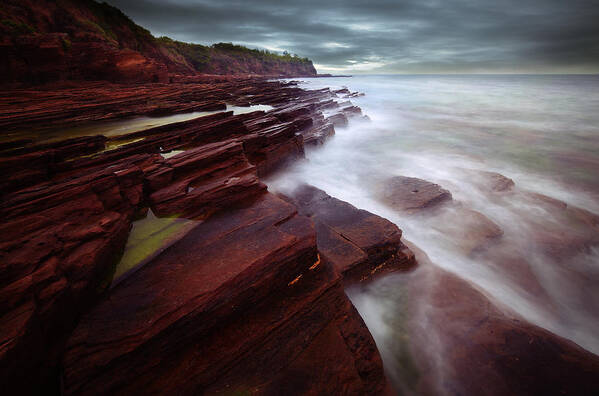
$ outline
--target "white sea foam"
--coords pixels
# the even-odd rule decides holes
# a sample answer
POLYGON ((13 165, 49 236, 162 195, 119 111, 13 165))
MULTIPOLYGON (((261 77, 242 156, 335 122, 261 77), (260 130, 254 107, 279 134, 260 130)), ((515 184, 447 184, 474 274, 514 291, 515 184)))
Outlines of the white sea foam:
MULTIPOLYGON (((350 90, 364 92, 366 96, 350 99, 370 117, 371 122, 353 120, 347 128, 336 128, 337 135, 322 147, 307 152, 307 161, 299 163, 268 182, 270 189, 283 191, 305 182, 327 191, 331 195, 389 219, 402 227, 405 237, 425 251, 434 264, 470 282, 499 306, 510 310, 526 320, 571 340, 595 354, 599 353, 599 251, 595 247, 563 260, 548 252, 538 240, 539 230, 564 237, 598 231, 570 220, 563 210, 529 193, 538 193, 599 214, 599 171, 592 166, 599 162, 599 78, 591 76, 360 76, 351 78, 307 79, 303 86, 312 88, 349 86, 350 90), (473 258, 459 249, 453 239, 435 229, 435 217, 413 217, 398 213, 377 199, 375 185, 394 175, 412 176, 438 183, 452 192, 454 200, 485 215, 504 230, 501 248, 473 258), (467 170, 496 171, 515 180, 516 188, 512 194, 494 194, 481 188, 480 181, 467 170), (521 282, 521 274, 511 272, 502 266, 501 257, 504 253, 521 258, 529 267, 527 274, 543 289, 543 296, 537 295, 521 282)), ((351 295, 380 347, 391 345, 393 336, 384 319, 394 311, 395 297, 371 288, 351 295)), ((389 353, 382 351, 383 359, 389 353)))

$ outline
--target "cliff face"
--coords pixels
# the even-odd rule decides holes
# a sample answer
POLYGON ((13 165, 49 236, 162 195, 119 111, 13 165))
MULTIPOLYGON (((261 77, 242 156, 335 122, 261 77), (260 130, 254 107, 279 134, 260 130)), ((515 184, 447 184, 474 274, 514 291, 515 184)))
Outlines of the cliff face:
POLYGON ((247 74, 297 76, 315 75, 316 71, 309 59, 286 55, 277 55, 228 44, 219 44, 209 47, 199 45, 176 42, 166 38, 157 39, 147 30, 137 25, 119 10, 105 3, 100 4, 92 0, 40 0, 7 0, 0 8, 0 82, 42 83, 59 80, 106 80, 116 82, 169 82, 169 74, 193 75, 198 73, 215 74, 247 74))

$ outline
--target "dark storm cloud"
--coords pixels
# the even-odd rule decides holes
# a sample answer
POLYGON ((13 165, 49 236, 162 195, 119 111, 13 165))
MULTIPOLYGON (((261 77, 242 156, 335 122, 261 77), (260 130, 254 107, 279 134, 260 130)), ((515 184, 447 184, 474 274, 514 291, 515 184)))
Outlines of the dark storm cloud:
POLYGON ((599 1, 591 0, 391 0, 349 1, 335 0, 278 1, 270 0, 245 1, 235 0, 108 0, 140 24, 148 28, 156 35, 166 35, 179 40, 208 44, 216 42, 236 42, 252 47, 284 50, 312 58, 320 72, 578 72, 599 72, 599 1))

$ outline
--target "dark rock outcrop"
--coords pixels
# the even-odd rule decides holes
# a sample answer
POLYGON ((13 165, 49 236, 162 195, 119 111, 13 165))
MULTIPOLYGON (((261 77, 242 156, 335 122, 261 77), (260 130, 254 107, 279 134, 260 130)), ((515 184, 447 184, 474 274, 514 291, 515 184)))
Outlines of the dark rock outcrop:
POLYGON ((358 315, 345 296, 338 275, 318 256, 312 222, 306 217, 297 215, 294 207, 269 194, 265 194, 254 204, 225 212, 209 219, 112 290, 105 300, 84 316, 69 342, 65 359, 65 394, 127 394, 134 392, 214 393, 228 391, 274 394, 286 391, 309 394, 315 392, 378 394, 384 387, 384 379, 378 354, 371 338, 358 315))
POLYGON ((44 0, 5 0, 0 11, 0 82, 9 83, 19 82, 29 85, 68 80, 104 80, 114 82, 168 83, 173 75, 222 74, 277 76, 315 76, 316 71, 311 61, 307 58, 263 52, 221 42, 210 47, 173 41, 165 37, 157 39, 147 30, 137 25, 117 8, 91 0, 64 0, 60 1, 44 0))
MULTIPOLYGON (((0 356, 3 389, 32 393, 57 390, 61 382, 66 393, 211 392, 238 390, 272 395, 291 390, 302 393, 379 394, 387 389, 379 354, 365 325, 345 295, 338 264, 319 253, 312 219, 297 214, 295 207, 266 192, 258 177, 304 155, 303 137, 314 127, 312 119, 324 119, 319 109, 333 95, 329 90, 305 91, 277 82, 228 78, 221 81, 166 85, 157 91, 158 102, 147 102, 148 90, 138 86, 93 87, 86 93, 68 91, 73 96, 45 92, 45 98, 29 104, 33 111, 13 112, 32 92, 20 91, 3 110, 0 120, 8 128, 69 120, 94 120, 125 115, 223 108, 224 101, 245 104, 270 102, 276 109, 236 115, 226 112, 117 136, 91 136, 38 144, 21 137, 2 145, 0 167, 9 176, 3 181, 0 211, 6 219, 0 244, 2 312, 0 329, 5 336, 0 356), (170 229, 163 235, 153 235, 151 250, 122 270, 119 260, 134 220, 151 209, 151 216, 191 219, 192 226, 170 229), (76 109, 82 94, 91 98, 87 105, 76 109), (118 261, 120 278, 109 287, 118 261)), ((357 241, 367 271, 395 260, 391 256, 402 248, 399 229, 381 219, 339 202, 337 208, 361 221, 363 233, 372 218, 373 232, 369 240, 357 241)))
POLYGON ((41 185, 15 193, 3 201, 0 208, 4 221, 0 229, 0 331, 3 336, 0 351, 0 370, 3 389, 13 389, 9 384, 20 383, 21 392, 42 392, 45 380, 52 382, 64 343, 80 314, 89 308, 109 282, 111 273, 125 245, 135 209, 143 197, 143 179, 141 170, 134 165, 127 167, 116 166, 61 183, 41 185))
POLYGON ((346 284, 370 280, 376 276, 394 271, 409 269, 415 265, 414 255, 401 241, 402 232, 396 225, 385 219, 364 210, 358 209, 348 203, 329 196, 323 191, 311 186, 305 185, 300 187, 290 195, 286 197, 297 206, 300 214, 311 217, 315 222, 317 233, 317 244, 322 257, 330 261, 343 276, 346 284))

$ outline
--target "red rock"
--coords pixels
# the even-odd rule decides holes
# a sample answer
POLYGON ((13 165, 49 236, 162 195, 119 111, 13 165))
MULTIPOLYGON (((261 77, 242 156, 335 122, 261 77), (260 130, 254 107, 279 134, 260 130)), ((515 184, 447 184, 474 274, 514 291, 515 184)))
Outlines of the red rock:
POLYGON ((398 227, 389 221, 364 210, 360 210, 345 202, 329 196, 323 191, 311 186, 305 185, 295 190, 288 198, 297 206, 300 214, 311 217, 316 224, 318 249, 322 257, 331 262, 342 275, 346 284, 370 280, 374 277, 394 271, 409 269, 416 264, 413 253, 401 241, 402 232, 398 227))
POLYGON ((379 197, 384 202, 394 208, 403 212, 412 213, 437 206, 452 199, 451 193, 438 185, 424 180, 410 177, 396 176, 387 180, 380 189, 379 197))
POLYGON ((111 291, 110 295, 83 318, 70 340, 64 363, 64 393, 104 393, 123 394, 133 392, 213 393, 234 390, 274 394, 302 385, 306 393, 323 391, 377 394, 384 388, 384 379, 377 350, 365 327, 345 296, 339 279, 326 263, 318 260, 314 232, 309 219, 297 215, 293 206, 267 194, 252 205, 223 213, 206 221, 111 291))
POLYGON ((258 179, 255 167, 248 162, 243 152, 242 144, 230 141, 219 143, 211 144, 183 152, 165 161, 165 166, 148 173, 147 177, 152 187, 149 198, 153 211, 159 216, 188 215, 203 215, 212 211, 229 206, 235 202, 248 201, 263 192, 266 188, 258 179))
MULTIPOLYGON (((87 85, 74 88, 4 92, 0 98, 0 124, 11 131, 29 125, 95 121, 139 114, 187 111, 208 107, 221 108, 225 100, 273 104, 277 110, 236 115, 227 112, 110 138, 100 136, 79 138, 39 145, 23 138, 23 146, 5 144, 0 165, 11 173, 0 209, 7 222, 0 228, 8 238, 0 241, 0 328, 4 336, 0 364, 7 387, 16 387, 30 377, 31 392, 58 387, 57 372, 65 340, 81 314, 86 313, 111 281, 110 273, 124 248, 132 220, 150 208, 158 216, 184 215, 205 222, 178 234, 115 286, 98 307, 136 291, 142 293, 119 309, 99 308, 87 314, 94 326, 81 325, 91 344, 102 337, 131 332, 124 344, 92 352, 73 340, 69 357, 81 354, 82 364, 68 363, 65 386, 71 390, 87 388, 91 393, 109 389, 125 392, 130 389, 195 390, 199 388, 222 389, 232 383, 278 393, 304 377, 311 392, 379 393, 386 387, 380 358, 365 326, 343 293, 343 284, 330 262, 317 256, 314 233, 309 219, 296 215, 294 207, 264 193, 266 187, 257 179, 304 155, 303 138, 314 131, 314 120, 324 121, 319 109, 329 106, 330 90, 306 91, 263 80, 226 77, 180 84, 147 86, 87 85), (131 375, 133 366, 119 366, 128 359, 135 359, 149 351, 165 351, 164 366, 157 367, 153 359, 139 363, 140 370, 149 369, 143 376, 131 375), (165 309, 160 325, 136 320, 152 312, 133 308, 151 306, 155 313, 165 309), (116 367, 127 367, 107 382, 101 378, 116 367), (184 151, 167 159, 158 154, 172 150, 184 151), (111 322, 117 315, 125 315, 132 323, 111 322), (211 351, 204 361, 197 359, 197 351, 211 351), (103 151, 107 144, 127 143, 115 149, 103 151), (131 337, 143 328, 147 330, 143 338, 131 337), (109 311, 110 317, 98 319, 109 311), (186 376, 190 367, 195 374, 186 376), (124 349, 133 348, 130 356, 124 349)), ((388 240, 356 240, 369 265, 382 261, 395 263, 394 233, 388 240)), ((382 233, 388 227, 380 218, 374 225, 382 233)))
POLYGON ((91 306, 106 287, 113 267, 124 247, 142 184, 142 173, 138 170, 121 171, 117 169, 105 170, 58 184, 49 184, 7 195, 0 206, 0 212, 5 220, 0 227, 0 332, 4 335, 0 355, 0 370, 3 389, 17 389, 26 393, 37 393, 47 389, 52 383, 62 351, 63 344, 80 314, 91 306))
POLYGON ((533 217, 529 220, 530 226, 534 230, 532 237, 536 247, 553 259, 568 266, 567 260, 581 253, 587 252, 594 246, 599 246, 599 216, 589 211, 573 206, 568 205, 564 202, 538 193, 523 192, 522 195, 525 200, 538 207, 543 209, 549 214, 548 218, 533 217))
POLYGON ((315 76, 316 71, 311 61, 305 59, 278 57, 265 58, 260 53, 222 43, 210 47, 176 42, 166 38, 157 39, 142 27, 137 25, 117 8, 90 0, 64 0, 59 2, 47 0, 7 2, 0 12, 0 19, 4 21, 0 28, 1 79, 6 82, 17 82, 32 84, 61 80, 105 80, 115 82, 167 83, 172 80, 185 80, 184 74, 192 79, 199 73, 232 75, 293 76, 315 76), (197 57, 201 53, 201 62, 197 57))
POLYGON ((487 171, 467 169, 461 170, 473 179, 472 180, 484 191, 489 192, 505 192, 512 191, 515 184, 513 180, 499 173, 487 171))
MULTIPOLYGON (((428 330, 434 332, 443 346, 442 360, 437 384, 433 385, 433 393, 444 392, 451 394, 522 395, 541 394, 545 395, 560 394, 572 395, 593 394, 598 392, 599 357, 583 349, 574 343, 524 321, 507 315, 497 308, 485 297, 466 282, 447 273, 437 271, 434 280, 425 287, 432 292, 427 310, 428 330)), ((426 337, 420 337, 420 341, 426 343, 426 337)), ((415 332, 421 332, 419 327, 415 332)))
POLYGON ((459 206, 456 207, 446 208, 435 216, 432 227, 440 231, 447 236, 466 254, 471 254, 482 251, 491 243, 498 240, 503 234, 502 229, 491 220, 480 212, 459 206))

